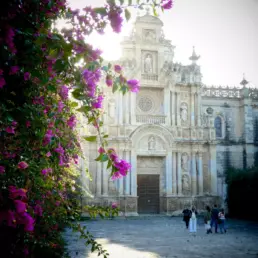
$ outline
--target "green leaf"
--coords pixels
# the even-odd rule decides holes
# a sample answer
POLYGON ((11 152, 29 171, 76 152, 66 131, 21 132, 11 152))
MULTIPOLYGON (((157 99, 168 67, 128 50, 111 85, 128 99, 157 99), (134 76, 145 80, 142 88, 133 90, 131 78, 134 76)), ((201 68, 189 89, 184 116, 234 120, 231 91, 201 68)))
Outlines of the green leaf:
POLYGON ((71 105, 71 107, 77 107, 78 105, 78 103, 76 102, 72 102, 71 105))
POLYGON ((109 160, 108 155, 106 154, 102 154, 101 157, 101 162, 105 162, 109 160))
POLYGON ((90 136, 86 137, 83 137, 86 141, 93 142, 97 140, 97 136, 90 136))
POLYGON ((108 162, 107 169, 109 169, 112 165, 112 161, 110 159, 108 162))
POLYGON ((109 70, 108 66, 103 66, 102 69, 103 71, 107 72, 109 70))
POLYGON ((92 10, 96 11, 94 12, 102 15, 106 15, 107 13, 107 12, 106 8, 102 7, 100 8, 95 8, 92 10))
POLYGON ((129 21, 131 17, 131 14, 128 9, 125 9, 125 16, 127 21, 129 21))

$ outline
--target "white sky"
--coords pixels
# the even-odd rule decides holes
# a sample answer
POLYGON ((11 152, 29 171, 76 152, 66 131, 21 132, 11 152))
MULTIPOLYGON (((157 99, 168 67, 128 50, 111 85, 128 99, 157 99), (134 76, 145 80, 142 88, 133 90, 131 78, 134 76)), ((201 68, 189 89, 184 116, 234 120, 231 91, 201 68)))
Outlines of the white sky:
MULTIPOLYGON (((192 46, 195 46, 197 54, 201 55, 199 62, 202 70, 204 83, 210 85, 238 85, 242 78, 244 72, 246 75, 246 79, 258 87, 258 0, 174 0, 174 7, 170 10, 165 12, 159 16, 164 24, 164 30, 166 38, 172 40, 172 44, 176 46, 175 53, 175 60, 184 64, 191 64, 188 59, 192 52, 192 46)), ((121 54, 120 43, 123 37, 128 34, 132 26, 133 19, 129 24, 125 23, 121 34, 117 35, 108 28, 105 35, 94 35, 90 37, 89 41, 104 51, 102 56, 108 60, 115 60, 119 58, 121 54)), ((86 6, 104 6, 105 0, 69 0, 71 7, 76 8, 82 8, 86 6)), ((137 12, 133 10, 134 16, 137 12)))

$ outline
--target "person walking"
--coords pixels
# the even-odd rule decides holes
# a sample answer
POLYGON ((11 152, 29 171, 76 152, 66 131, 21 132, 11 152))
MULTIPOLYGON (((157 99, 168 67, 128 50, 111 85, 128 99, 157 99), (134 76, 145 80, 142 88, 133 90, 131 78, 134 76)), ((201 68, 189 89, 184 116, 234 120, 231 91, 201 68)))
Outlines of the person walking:
POLYGON ((219 220, 218 222, 220 230, 220 233, 223 234, 223 230, 225 234, 226 233, 225 222, 225 214, 224 209, 221 209, 221 210, 218 215, 218 220, 219 220))
POLYGON ((190 224, 189 222, 190 231, 189 229, 190 233, 196 233, 197 231, 197 215, 198 213, 194 207, 192 207, 191 213, 190 224))
POLYGON ((215 203, 214 207, 211 212, 211 225, 210 223, 211 227, 211 234, 212 232, 212 228, 214 224, 215 227, 215 233, 219 233, 217 232, 218 226, 218 217, 219 211, 216 204, 215 203))
POLYGON ((191 217, 192 213, 190 209, 186 208, 187 209, 184 209, 182 213, 183 213, 183 221, 185 222, 186 228, 187 230, 189 227, 189 221, 191 217))
POLYGON ((211 222, 211 210, 209 206, 206 206, 206 211, 204 215, 204 220, 206 232, 207 234, 212 233, 210 224, 211 222))

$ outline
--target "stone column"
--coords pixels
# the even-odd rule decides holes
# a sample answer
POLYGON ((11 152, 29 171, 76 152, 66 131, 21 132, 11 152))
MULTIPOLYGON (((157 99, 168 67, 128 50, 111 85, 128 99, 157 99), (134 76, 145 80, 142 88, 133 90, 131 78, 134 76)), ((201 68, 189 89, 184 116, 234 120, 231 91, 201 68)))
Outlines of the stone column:
POLYGON ((211 192, 213 195, 217 195, 217 176, 216 159, 216 145, 214 144, 210 144, 209 149, 210 150, 209 157, 210 158, 209 163, 209 169, 211 177, 211 192))
POLYGON ((172 193, 172 153, 173 152, 169 151, 166 158, 166 193, 167 195, 171 195, 172 193))
MULTIPOLYGON (((125 178, 125 195, 130 195, 130 184, 131 172, 132 174, 131 168, 130 170, 125 178)), ((130 151, 126 151, 126 153, 125 158, 127 162, 130 162, 130 151)))
POLYGON ((191 125, 192 127, 195 126, 195 96, 193 92, 191 94, 191 125))
POLYGON ((130 96, 131 104, 130 108, 131 114, 131 124, 136 124, 136 117, 135 113, 136 105, 136 94, 132 92, 130 92, 130 96))
POLYGON ((196 172, 196 157, 195 153, 192 153, 191 164, 191 179, 192 191, 192 195, 197 195, 197 187, 196 172))
POLYGON ((166 118, 166 124, 169 125, 170 125, 170 107, 169 109, 170 105, 170 92, 169 88, 165 88, 164 91, 164 105, 163 107, 164 111, 164 115, 166 116, 165 120, 166 118))
POLYGON ((133 151, 131 151, 131 195, 136 197, 137 195, 137 156, 135 152, 133 151))
POLYGON ((175 195, 177 194, 177 188, 176 173, 177 173, 176 169, 176 165, 177 161, 176 163, 177 158, 176 156, 176 152, 173 152, 172 155, 172 168, 173 166, 172 173, 172 194, 175 195))
POLYGON ((199 152, 198 155, 198 193, 201 197, 203 194, 203 166, 202 157, 202 153, 199 152))
POLYGON ((197 104, 197 114, 198 112, 197 116, 198 114, 197 122, 197 126, 200 127, 201 125, 201 93, 199 92, 197 96, 198 103, 197 104))
POLYGON ((175 106, 176 108, 175 101, 175 92, 171 92, 172 96, 171 104, 171 108, 172 118, 171 125, 174 126, 176 125, 175 120, 175 106))
POLYGON ((122 92, 118 92, 118 97, 119 99, 118 104, 119 102, 118 109, 119 118, 118 120, 120 125, 124 124, 123 123, 123 97, 122 92))
POLYGON ((107 162, 101 164, 103 164, 103 170, 102 168, 103 174, 103 196, 108 196, 108 187, 109 175, 109 171, 107 169, 107 162))
POLYGON ((98 161, 97 164, 97 169, 96 184, 96 194, 97 196, 101 196, 102 188, 102 175, 101 177, 102 171, 102 163, 98 161))
POLYGON ((124 108, 125 107, 124 109, 125 123, 125 124, 129 124, 129 117, 130 113, 129 110, 130 106, 129 99, 129 93, 126 93, 124 96, 124 101, 125 99, 124 104, 125 104, 124 108))
POLYGON ((177 155, 177 183, 178 191, 178 195, 182 195, 182 178, 181 163, 181 152, 178 152, 177 155))
POLYGON ((181 103, 180 94, 181 93, 177 92, 177 107, 176 105, 177 109, 177 113, 176 111, 177 115, 176 113, 177 119, 177 126, 181 126, 181 122, 180 111, 181 103))

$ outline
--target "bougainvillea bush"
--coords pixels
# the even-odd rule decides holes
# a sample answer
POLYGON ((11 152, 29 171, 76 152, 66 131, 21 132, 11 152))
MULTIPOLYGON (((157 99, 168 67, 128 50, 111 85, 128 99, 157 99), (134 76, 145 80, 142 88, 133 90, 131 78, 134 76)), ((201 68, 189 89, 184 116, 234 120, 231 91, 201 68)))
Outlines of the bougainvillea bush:
MULTIPOLYGON (((106 251, 98 244, 88 230, 73 222, 80 219, 80 209, 76 197, 78 190, 75 183, 78 176, 77 167, 78 159, 81 154, 80 147, 81 140, 76 131, 76 112, 82 112, 90 123, 98 129, 101 140, 98 161, 105 161, 111 169, 111 176, 115 179, 126 175, 131 165, 118 157, 113 149, 106 146, 106 136, 102 133, 100 120, 103 96, 97 85, 104 75, 107 86, 124 93, 128 91, 137 92, 139 88, 139 81, 132 79, 126 79, 120 66, 102 66, 101 51, 88 44, 85 37, 94 31, 103 33, 106 26, 111 26, 115 32, 120 32, 123 20, 128 19, 130 15, 123 2, 108 1, 104 8, 86 7, 82 10, 70 10, 65 0, 9 0, 0 2, 0 235, 0 257, 63 257, 64 245, 61 232, 65 226, 70 226, 84 237, 87 244, 92 245, 92 249, 106 256, 106 251), (61 31, 55 29, 54 22, 60 18, 65 19, 69 26, 61 31)), ((155 8, 160 5, 164 9, 171 8, 172 0, 160 1, 162 2, 148 1, 155 8)), ((117 213, 117 207, 103 209, 104 214, 117 213)), ((101 213, 101 208, 94 208, 93 213, 101 213)), ((144 3, 137 1, 136 7, 142 7, 144 3)), ((86 140, 94 140, 89 136, 86 140)))

